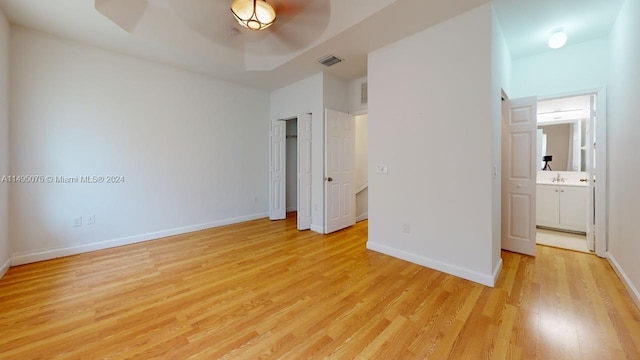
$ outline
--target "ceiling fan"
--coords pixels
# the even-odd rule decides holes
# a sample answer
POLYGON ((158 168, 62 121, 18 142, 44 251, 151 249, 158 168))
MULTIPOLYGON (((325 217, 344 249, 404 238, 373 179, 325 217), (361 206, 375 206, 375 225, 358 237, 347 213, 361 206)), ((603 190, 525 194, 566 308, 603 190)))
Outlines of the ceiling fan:
POLYGON ((265 0, 234 0, 231 4, 231 11, 240 25, 254 31, 264 30, 273 24, 276 18, 276 10, 265 0))
MULTIPOLYGON (((232 12, 232 5, 253 4, 253 0, 95 0, 95 8, 117 25, 130 33, 143 36, 150 35, 156 39, 161 38, 171 40, 169 27, 172 22, 180 22, 194 32, 193 36, 200 36, 213 43, 245 52, 264 53, 268 55, 283 55, 303 49, 312 44, 314 40, 321 36, 328 24, 330 12, 330 0, 267 0, 267 4, 274 9, 276 17, 274 22, 261 25, 261 31, 250 30, 252 26, 258 26, 249 19, 242 27, 237 13, 232 12)), ((256 3, 261 3, 266 0, 257 0, 256 3)))

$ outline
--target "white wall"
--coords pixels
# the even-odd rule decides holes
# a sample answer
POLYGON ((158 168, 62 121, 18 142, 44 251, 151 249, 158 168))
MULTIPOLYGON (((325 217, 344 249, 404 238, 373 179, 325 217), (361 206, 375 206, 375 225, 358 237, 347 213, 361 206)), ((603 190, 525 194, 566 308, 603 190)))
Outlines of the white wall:
POLYGON ((637 224, 640 207, 640 191, 638 191, 638 180, 640 176, 640 157, 638 157, 638 140, 640 133, 640 116, 636 106, 640 103, 640 0, 626 0, 611 34, 611 74, 607 97, 609 148, 609 159, 608 163, 609 175, 609 241, 608 254, 614 266, 622 276, 634 296, 637 305, 640 306, 640 263, 637 258, 640 253, 640 228, 637 224))
POLYGON ((348 101, 348 82, 329 74, 323 73, 323 100, 325 108, 343 112, 349 112, 348 101))
POLYGON ((366 113, 368 104, 361 104, 361 85, 369 80, 366 76, 349 82, 348 87, 348 109, 349 113, 355 113, 359 114, 366 113))
POLYGON ((605 37, 598 39, 562 48, 523 58, 513 59, 511 92, 507 93, 511 99, 530 96, 543 96, 556 95, 594 89, 604 86, 607 82, 609 63, 609 39, 605 37))
POLYGON ((126 182, 119 184, 24 184, 13 186, 11 192, 11 236, 15 262, 19 263, 194 230, 222 224, 266 216, 268 195, 268 130, 269 96, 266 92, 216 80, 202 75, 117 54, 22 28, 13 28, 11 46, 11 173, 16 174, 38 174, 55 176, 122 175, 126 182), (71 227, 75 216, 83 216, 83 227, 71 227), (95 213, 96 225, 86 225, 87 216, 95 213))
MULTIPOLYGON (((10 30, 9 23, 0 9, 0 177, 4 175, 11 175, 9 171, 9 106, 8 102, 9 92, 9 48, 10 30)), ((8 223, 9 191, 9 184, 0 182, 0 278, 7 271, 10 264, 10 251, 8 223)))
POLYGON ((355 149, 356 163, 356 188, 359 188, 368 183, 368 115, 366 114, 355 116, 355 135, 356 139, 355 143, 356 151, 355 149))
POLYGON ((500 25, 492 7, 492 88, 491 93, 492 115, 492 135, 493 139, 492 146, 492 235, 492 267, 495 271, 501 267, 501 250, 502 246, 501 241, 501 220, 502 216, 501 199, 501 172, 502 150, 501 146, 502 118, 502 91, 508 94, 511 90, 511 84, 512 62, 510 53, 500 25))
POLYGON ((271 92, 270 97, 270 119, 273 120, 290 118, 303 113, 312 113, 312 119, 312 207, 312 230, 319 232, 324 232, 324 167, 323 163, 324 155, 324 95, 323 84, 324 76, 321 72, 315 75, 271 92))
POLYGON ((369 235, 368 248, 411 261, 490 286, 494 285, 494 260, 500 256, 493 253, 494 227, 492 217, 494 182, 492 178, 492 164, 494 157, 494 129, 495 115, 492 92, 492 13, 489 3, 369 54, 369 235), (388 175, 375 173, 375 164, 387 164, 388 175), (409 224, 409 233, 404 233, 405 224, 409 224))

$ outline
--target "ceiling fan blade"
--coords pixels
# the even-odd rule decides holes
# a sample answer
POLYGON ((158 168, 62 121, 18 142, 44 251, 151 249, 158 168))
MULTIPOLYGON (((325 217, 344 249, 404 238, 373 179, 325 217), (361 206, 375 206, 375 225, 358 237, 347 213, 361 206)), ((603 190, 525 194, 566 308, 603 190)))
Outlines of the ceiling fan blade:
POLYGON ((242 39, 238 30, 240 26, 233 16, 230 10, 230 0, 167 0, 175 14, 185 22, 192 29, 209 40, 218 44, 239 49, 246 39, 242 39))
MULTIPOLYGON (((285 2, 281 0, 280 4, 276 5, 278 16, 275 23, 264 32, 269 35, 258 40, 265 43, 259 48, 274 54, 284 54, 303 49, 310 45, 323 34, 329 23, 330 11, 330 2, 325 0, 293 0, 285 2)), ((248 43, 254 39, 247 39, 248 43)))

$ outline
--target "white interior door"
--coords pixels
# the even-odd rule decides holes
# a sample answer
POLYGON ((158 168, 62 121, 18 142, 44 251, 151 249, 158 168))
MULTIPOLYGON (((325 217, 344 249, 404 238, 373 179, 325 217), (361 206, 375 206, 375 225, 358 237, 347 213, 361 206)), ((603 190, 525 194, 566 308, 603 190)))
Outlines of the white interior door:
POLYGON ((595 215, 594 208, 595 204, 594 200, 595 194, 594 188, 595 184, 595 162, 594 160, 595 156, 594 152, 595 140, 595 122, 596 120, 595 95, 591 95, 590 97, 589 114, 590 112, 589 118, 586 123, 585 140, 585 151, 586 161, 585 161, 587 176, 588 194, 587 198, 586 233, 587 244, 590 251, 595 251, 595 215))
POLYGON ((275 220, 286 219, 286 121, 277 120, 272 122, 271 131, 270 181, 270 219, 275 220))
POLYGON ((298 196, 297 203, 298 229, 303 230, 310 229, 311 223, 311 180, 312 176, 311 167, 311 114, 300 114, 297 119, 298 169, 298 196))
POLYGON ((350 226, 355 225, 355 117, 345 113, 326 109, 325 114, 325 233, 330 233, 350 226))
POLYGON ((536 97, 518 99, 503 101, 502 115, 503 119, 502 134, 502 248, 506 250, 535 256, 536 244, 536 158, 536 132, 537 124, 536 97))

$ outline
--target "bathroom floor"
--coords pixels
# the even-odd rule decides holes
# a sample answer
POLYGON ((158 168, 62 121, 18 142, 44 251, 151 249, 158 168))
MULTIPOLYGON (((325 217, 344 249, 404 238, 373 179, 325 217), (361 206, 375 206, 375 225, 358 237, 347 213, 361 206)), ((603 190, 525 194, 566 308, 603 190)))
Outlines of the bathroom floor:
POLYGON ((536 242, 537 244, 549 246, 587 253, 591 253, 588 248, 585 235, 576 234, 537 228, 536 231, 536 242))

